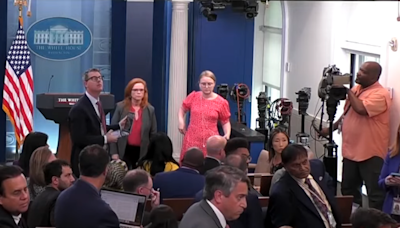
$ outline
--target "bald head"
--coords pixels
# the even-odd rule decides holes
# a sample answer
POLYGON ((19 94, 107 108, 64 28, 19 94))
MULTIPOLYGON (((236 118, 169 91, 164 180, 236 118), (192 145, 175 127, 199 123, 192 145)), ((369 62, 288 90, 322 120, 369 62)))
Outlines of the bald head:
POLYGON ((218 159, 222 161, 225 157, 225 153, 224 149, 227 142, 225 138, 219 135, 215 135, 208 138, 206 143, 207 155, 218 159))
POLYGON ((373 84, 379 80, 382 70, 382 68, 380 64, 376 62, 368 61, 369 62, 364 62, 361 66, 358 72, 357 71, 356 83, 360 84, 361 86, 365 88, 373 84))

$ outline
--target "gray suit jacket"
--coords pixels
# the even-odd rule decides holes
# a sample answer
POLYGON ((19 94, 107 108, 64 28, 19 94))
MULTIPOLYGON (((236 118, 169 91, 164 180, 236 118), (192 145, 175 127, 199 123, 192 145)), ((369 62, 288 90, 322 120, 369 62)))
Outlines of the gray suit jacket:
MULTIPOLYGON (((141 140, 140 151, 140 158, 142 158, 147 152, 148 147, 151 136, 157 132, 157 125, 154 107, 149 104, 148 106, 143 109, 142 114, 141 140)), ((127 137, 129 136, 125 136, 118 139, 117 143, 110 143, 110 151, 111 155, 115 154, 119 154, 121 160, 124 155, 127 142, 127 137)), ((113 123, 118 124, 130 111, 125 109, 122 101, 117 103, 115 111, 111 121, 112 125, 113 123)), ((135 124, 135 119, 132 123, 135 124)))
POLYGON ((210 206, 205 200, 201 200, 190 207, 184 215, 179 225, 179 228, 226 228, 221 225, 219 220, 214 212, 210 206))

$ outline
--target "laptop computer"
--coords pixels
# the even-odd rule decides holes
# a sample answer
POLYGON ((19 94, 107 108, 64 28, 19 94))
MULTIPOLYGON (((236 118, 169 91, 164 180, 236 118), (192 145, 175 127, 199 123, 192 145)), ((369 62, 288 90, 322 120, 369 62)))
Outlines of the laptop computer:
POLYGON ((101 198, 107 203, 108 203, 113 210, 116 214, 118 218, 120 223, 120 227, 127 228, 139 228, 142 224, 143 217, 147 200, 146 196, 132 193, 115 190, 107 189, 102 188, 100 192, 101 192, 101 198))

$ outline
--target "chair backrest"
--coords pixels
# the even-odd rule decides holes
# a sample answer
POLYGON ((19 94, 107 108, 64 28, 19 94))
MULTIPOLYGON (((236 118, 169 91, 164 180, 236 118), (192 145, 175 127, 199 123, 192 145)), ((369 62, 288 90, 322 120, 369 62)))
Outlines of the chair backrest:
POLYGON ((174 199, 163 199, 163 204, 170 206, 173 210, 175 214, 178 221, 180 221, 183 217, 184 214, 194 202, 194 198, 178 198, 174 199))
POLYGON ((247 175, 250 180, 250 181, 254 186, 254 179, 256 179, 260 178, 260 193, 264 196, 269 196, 270 186, 271 188, 271 183, 273 175, 268 173, 250 173, 247 175))
POLYGON ((147 204, 146 202, 145 210, 146 212, 150 212, 152 210, 151 199, 147 199, 147 204))
POLYGON ((268 207, 269 199, 269 197, 259 197, 259 202, 262 208, 263 207, 268 207))
POLYGON ((353 196, 336 196, 336 199, 338 210, 339 211, 341 216, 341 220, 342 224, 350 224, 350 219, 352 210, 353 200, 353 196))

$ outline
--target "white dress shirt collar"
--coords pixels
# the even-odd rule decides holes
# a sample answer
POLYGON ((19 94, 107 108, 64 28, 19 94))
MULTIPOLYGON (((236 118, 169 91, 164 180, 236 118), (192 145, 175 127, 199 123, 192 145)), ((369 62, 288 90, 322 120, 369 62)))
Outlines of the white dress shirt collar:
POLYGON ((95 98, 86 91, 85 93, 86 95, 94 106, 96 107, 97 105, 97 103, 99 99, 97 99, 95 98))
POLYGON ((14 216, 12 216, 16 224, 18 225, 21 219, 22 215, 20 214, 16 216, 12 215, 14 216))
POLYGON ((227 224, 226 221, 225 217, 224 216, 216 206, 212 204, 209 200, 206 200, 206 201, 210 206, 216 215, 218 219, 219 220, 222 227, 225 228, 227 224))

